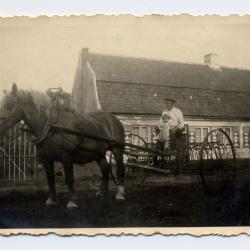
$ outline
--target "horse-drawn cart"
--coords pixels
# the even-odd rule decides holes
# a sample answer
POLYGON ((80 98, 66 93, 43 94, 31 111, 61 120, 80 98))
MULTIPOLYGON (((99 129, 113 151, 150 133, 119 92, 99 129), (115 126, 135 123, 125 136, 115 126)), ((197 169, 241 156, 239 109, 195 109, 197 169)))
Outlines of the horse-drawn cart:
POLYGON ((202 143, 190 143, 188 128, 185 133, 180 131, 171 136, 170 145, 166 150, 159 146, 159 142, 155 143, 146 143, 139 135, 130 134, 131 142, 125 142, 124 129, 120 121, 113 114, 102 112, 91 112, 84 114, 79 114, 71 107, 70 96, 61 89, 50 89, 47 93, 51 99, 45 94, 18 90, 17 86, 13 84, 11 92, 5 95, 1 108, 2 115, 0 131, 0 135, 5 133, 16 123, 22 120, 29 125, 29 130, 35 138, 32 140, 36 147, 39 154, 39 158, 45 169, 49 187, 49 196, 46 204, 56 204, 56 198, 54 175, 54 161, 62 162, 64 168, 66 184, 68 185, 70 201, 68 207, 77 206, 74 202, 74 188, 73 163, 82 164, 97 161, 101 169, 102 175, 101 192, 106 195, 108 188, 108 180, 110 172, 114 182, 118 184, 116 199, 124 199, 124 165, 126 170, 125 183, 143 184, 149 174, 153 172, 168 175, 177 175, 192 174, 199 175, 205 187, 211 192, 215 191, 230 190, 235 181, 236 156, 234 146, 228 134, 221 129, 214 129, 209 132, 202 143), (112 165, 116 165, 117 179, 112 169, 112 165), (110 151, 109 156, 104 154, 110 151))
MULTIPOLYGON (((185 130, 173 136, 170 142, 170 148, 166 150, 159 146, 160 141, 153 143, 147 143, 141 136, 134 134, 128 134, 127 136, 132 142, 124 142, 110 139, 85 132, 58 126, 57 124, 53 124, 51 127, 59 132, 77 135, 77 136, 90 138, 99 141, 103 141, 115 145, 125 147, 123 160, 126 170, 126 175, 127 185, 140 185, 144 183, 147 178, 152 172, 163 175, 199 175, 204 186, 209 192, 213 192, 226 190, 234 186, 236 179, 236 155, 234 146, 228 134, 222 129, 214 129, 209 132, 201 143, 197 142, 190 143, 189 136, 189 130, 187 125, 185 130)), ((112 171, 114 165, 116 165, 115 158, 111 152, 107 152, 106 157, 109 163, 111 176, 115 184, 117 184, 117 180, 115 175, 115 171, 112 171)), ((62 99, 65 103, 65 97, 60 96, 64 93, 61 89, 56 91, 54 104, 58 106, 58 100, 62 99)))
MULTIPOLYGON (((125 161, 127 185, 142 185, 150 175, 152 173, 156 173, 162 175, 170 175, 174 176, 179 175, 199 175, 202 182, 207 191, 211 193, 218 191, 228 190, 234 186, 236 179, 236 155, 234 146, 228 134, 221 129, 215 129, 210 131, 204 139, 202 143, 189 143, 188 134, 184 132, 178 140, 179 142, 174 149, 168 150, 164 152, 156 148, 158 143, 148 143, 140 136, 133 134, 126 135, 137 144, 125 143, 124 161, 125 161)), ((114 182, 117 183, 114 171, 112 171, 112 167, 115 163, 111 153, 107 156, 111 167, 111 175, 114 182)))

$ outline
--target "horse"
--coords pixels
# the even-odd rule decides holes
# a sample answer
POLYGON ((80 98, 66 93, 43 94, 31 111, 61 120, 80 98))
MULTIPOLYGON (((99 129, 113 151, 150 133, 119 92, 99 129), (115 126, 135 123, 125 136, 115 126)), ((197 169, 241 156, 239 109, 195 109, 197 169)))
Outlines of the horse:
POLYGON ((124 128, 118 118, 112 114, 101 111, 83 114, 78 114, 70 110, 62 110, 57 115, 57 123, 62 127, 78 131, 80 130, 87 134, 99 136, 108 140, 99 140, 95 138, 77 134, 72 134, 51 130, 47 131, 46 135, 41 141, 41 136, 44 135, 44 130, 46 129, 49 117, 49 112, 51 105, 51 98, 45 93, 18 89, 17 85, 13 83, 12 89, 3 96, 0 105, 0 136, 7 132, 16 123, 23 121, 28 127, 31 133, 36 139, 36 146, 39 159, 46 173, 48 186, 48 197, 45 204, 49 206, 57 205, 57 200, 55 184, 54 161, 62 163, 65 175, 65 182, 68 187, 69 197, 67 208, 77 208, 78 206, 74 186, 74 177, 73 164, 83 164, 96 161, 100 167, 102 178, 100 188, 97 194, 104 196, 108 194, 109 178, 109 166, 105 156, 107 151, 111 151, 116 161, 117 181, 118 179, 117 192, 115 198, 119 200, 125 200, 124 183, 124 173, 125 171, 123 161, 124 144, 125 138, 124 128), (120 144, 110 143, 108 142, 113 141, 121 142, 120 144))

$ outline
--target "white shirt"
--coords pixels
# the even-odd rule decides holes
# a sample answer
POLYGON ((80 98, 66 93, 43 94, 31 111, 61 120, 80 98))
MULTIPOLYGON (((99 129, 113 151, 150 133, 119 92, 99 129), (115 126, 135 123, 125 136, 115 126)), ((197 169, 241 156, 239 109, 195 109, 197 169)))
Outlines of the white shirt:
POLYGON ((175 107, 174 106, 171 110, 167 110, 167 109, 163 111, 160 121, 161 123, 162 121, 162 116, 165 115, 165 114, 170 116, 170 119, 168 123, 171 128, 176 127, 180 128, 181 130, 184 126, 184 123, 182 111, 175 107))

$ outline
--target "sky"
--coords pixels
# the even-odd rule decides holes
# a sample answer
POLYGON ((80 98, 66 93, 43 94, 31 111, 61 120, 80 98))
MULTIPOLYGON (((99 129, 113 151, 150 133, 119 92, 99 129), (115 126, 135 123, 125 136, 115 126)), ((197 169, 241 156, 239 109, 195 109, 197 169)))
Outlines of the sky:
POLYGON ((218 54, 218 62, 222 66, 250 69, 250 16, 238 17, 234 16, 224 17, 215 16, 193 17, 188 15, 167 17, 157 15, 140 18, 126 15, 107 17, 99 15, 92 17, 79 17, 73 16, 69 18, 56 17, 24 18, 26 17, 0 19, 0 97, 3 89, 10 89, 13 81, 21 88, 40 90, 44 91, 50 87, 61 87, 67 91, 71 91, 80 49, 84 47, 89 48, 90 52, 117 55, 148 58, 171 61, 194 63, 203 63, 203 55, 210 53, 218 54))

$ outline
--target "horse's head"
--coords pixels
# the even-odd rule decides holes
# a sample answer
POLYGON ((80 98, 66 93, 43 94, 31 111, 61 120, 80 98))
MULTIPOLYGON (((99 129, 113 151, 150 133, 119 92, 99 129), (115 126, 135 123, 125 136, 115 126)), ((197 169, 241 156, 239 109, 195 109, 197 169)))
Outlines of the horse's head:
POLYGON ((15 124, 22 120, 23 116, 23 111, 22 106, 19 100, 18 94, 18 90, 17 86, 14 82, 11 91, 6 93, 5 94, 0 103, 0 135, 1 135, 7 132, 7 130, 15 124))

